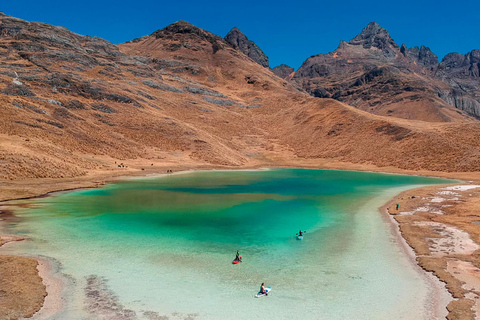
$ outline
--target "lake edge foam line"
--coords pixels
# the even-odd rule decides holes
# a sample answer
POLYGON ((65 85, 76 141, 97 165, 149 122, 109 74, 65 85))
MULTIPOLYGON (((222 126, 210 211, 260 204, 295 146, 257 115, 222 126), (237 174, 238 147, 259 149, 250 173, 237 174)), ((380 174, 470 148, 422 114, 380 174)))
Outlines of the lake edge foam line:
MULTIPOLYGON (((46 197, 55 196, 59 193, 76 191, 84 189, 92 189, 103 188, 104 184, 93 187, 89 187, 69 188, 64 191, 54 191, 47 194, 28 198, 28 199, 32 199, 46 197)), ((44 277, 52 277, 51 281, 58 281, 57 276, 53 274, 51 268, 47 268, 43 267, 43 272, 44 277)), ((133 179, 152 178, 156 178, 164 176, 168 176, 168 174, 155 174, 155 176, 139 177, 130 177, 133 179)), ((211 171, 209 170, 193 170, 189 170, 176 173, 174 174, 187 174, 192 172, 211 171)), ((242 170, 244 169, 236 170, 221 169, 216 171, 226 171, 224 172, 233 171, 259 171, 254 169, 250 169, 242 170)), ((395 235, 399 237, 404 240, 399 230, 397 224, 395 235)), ((125 180, 131 180, 127 177, 123 177, 127 179, 115 179, 115 182, 121 182, 125 180)), ((5 224, 5 221, 0 221, 0 231, 2 231, 2 224, 5 224)), ((422 271, 422 275, 428 275, 429 272, 422 271)), ((11 200, 0 202, 0 205, 4 204, 11 200)), ((398 174, 396 173, 382 172, 380 173, 392 174, 398 174)), ((414 261, 414 265, 418 266, 418 264, 414 261)), ((44 310, 43 309, 49 306, 45 306, 40 310, 44 310)), ((372 173, 379 173, 379 172, 372 171, 372 173)), ((49 261, 50 264, 55 262, 49 261)), ((412 184, 413 189, 416 189, 412 184)), ((40 256, 39 260, 43 259, 40 256)), ((345 171, 344 169, 339 171, 345 171)), ((358 172, 364 172, 363 170, 358 172)), ((260 170, 265 170, 264 168, 260 170)), ((333 170, 338 170, 337 168, 333 170)), ((400 175, 405 175, 404 173, 400 175)), ((47 305, 49 303, 46 301, 47 305)), ((269 170, 270 168, 265 169, 269 170)), ((391 202, 391 200, 387 202, 391 202)))

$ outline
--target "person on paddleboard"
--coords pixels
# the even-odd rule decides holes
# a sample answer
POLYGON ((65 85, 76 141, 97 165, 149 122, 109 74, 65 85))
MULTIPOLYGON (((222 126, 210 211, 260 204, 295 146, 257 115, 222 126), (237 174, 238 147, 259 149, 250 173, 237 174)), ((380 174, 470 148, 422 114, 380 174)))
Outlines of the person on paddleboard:
POLYGON ((262 294, 266 294, 266 295, 268 294, 265 289, 264 284, 265 283, 262 283, 260 289, 259 293, 262 294))
POLYGON ((235 261, 241 261, 242 259, 242 258, 238 250, 237 250, 236 254, 235 261))

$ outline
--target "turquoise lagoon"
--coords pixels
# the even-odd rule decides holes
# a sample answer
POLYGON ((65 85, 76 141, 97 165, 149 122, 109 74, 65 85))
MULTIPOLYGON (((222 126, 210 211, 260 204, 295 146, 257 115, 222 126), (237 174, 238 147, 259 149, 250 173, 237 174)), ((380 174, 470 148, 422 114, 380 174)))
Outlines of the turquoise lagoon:
POLYGON ((432 317, 431 308, 432 290, 430 281, 412 262, 392 230, 391 222, 377 210, 396 194, 404 190, 429 184, 450 183, 450 180, 423 177, 334 170, 277 169, 260 171, 208 171, 132 180, 108 185, 102 188, 61 193, 49 197, 26 201, 31 206, 15 210, 21 221, 8 226, 8 232, 28 235, 32 240, 9 248, 20 254, 48 257, 58 265, 58 270, 68 282, 64 311, 54 319, 261 319, 419 319, 432 317), (274 289, 268 297, 257 299, 253 297, 262 282, 274 289), (239 265, 231 264, 238 249, 245 260, 239 265), (308 230, 303 241, 296 240, 295 234, 299 229, 308 230))

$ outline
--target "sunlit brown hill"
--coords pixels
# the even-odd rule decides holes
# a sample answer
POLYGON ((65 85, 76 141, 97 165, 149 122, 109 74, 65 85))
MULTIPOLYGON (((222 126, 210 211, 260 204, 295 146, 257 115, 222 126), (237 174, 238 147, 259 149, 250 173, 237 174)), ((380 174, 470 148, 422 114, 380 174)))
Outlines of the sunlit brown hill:
POLYGON ((73 177, 107 171, 115 172, 123 170, 138 171, 147 165, 176 164, 193 167, 208 165, 237 167, 286 165, 306 159, 324 159, 415 170, 466 171, 479 170, 480 125, 477 120, 463 115, 450 122, 433 123, 373 115, 335 100, 314 98, 292 86, 229 45, 220 37, 182 21, 171 25, 150 35, 116 46, 102 39, 75 34, 63 28, 40 23, 31 23, 2 15, 0 21, 0 178, 9 179, 73 177))

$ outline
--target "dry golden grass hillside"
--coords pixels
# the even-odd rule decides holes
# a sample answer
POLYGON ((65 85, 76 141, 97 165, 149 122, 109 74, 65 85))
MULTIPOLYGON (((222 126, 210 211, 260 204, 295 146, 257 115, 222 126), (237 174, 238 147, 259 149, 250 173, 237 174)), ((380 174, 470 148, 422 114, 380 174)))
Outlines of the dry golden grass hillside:
POLYGON ((74 34, 64 28, 38 23, 31 23, 6 16, 0 16, 0 110, 2 118, 0 125, 0 180, 14 180, 36 178, 73 178, 99 172, 118 172, 165 164, 182 164, 193 168, 205 165, 239 167, 287 165, 293 159, 323 159, 412 170, 457 171, 467 172, 479 170, 480 122, 468 117, 460 118, 451 123, 432 123, 372 115, 334 100, 314 98, 292 86, 229 45, 220 37, 184 22, 178 22, 150 35, 116 46, 102 39, 74 34))

